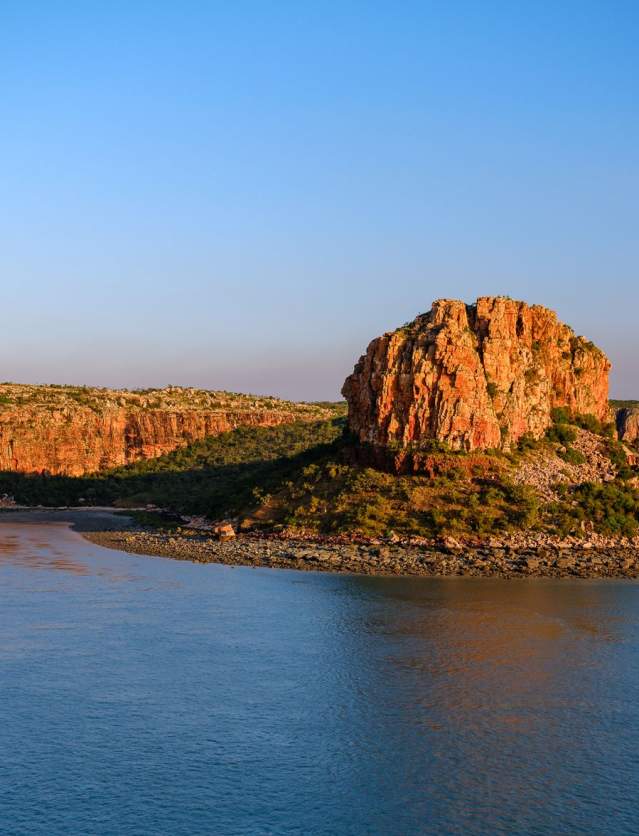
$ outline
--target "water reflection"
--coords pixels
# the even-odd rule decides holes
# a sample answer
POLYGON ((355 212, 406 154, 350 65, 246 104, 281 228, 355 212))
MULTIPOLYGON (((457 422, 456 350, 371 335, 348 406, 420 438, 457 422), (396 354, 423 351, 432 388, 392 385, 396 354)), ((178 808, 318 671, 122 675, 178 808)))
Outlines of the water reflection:
POLYGON ((104 566, 97 566, 88 559, 73 559, 76 552, 81 555, 83 541, 75 534, 69 530, 68 523, 55 523, 13 524, 0 521, 0 570, 4 564, 32 571, 51 571, 69 573, 80 576, 96 575, 116 582, 136 580, 136 576, 131 573, 116 573, 104 566))
POLYGON ((0 821, 11 821, 15 832, 34 833, 364 833, 632 833, 635 825, 639 736, 639 586, 629 582, 528 580, 363 578, 201 565, 128 555, 95 547, 64 527, 17 525, 0 524, 0 758, 11 795, 0 793, 0 821))
MULTIPOLYGON (((353 579, 357 599, 368 603, 364 624, 367 641, 358 641, 356 652, 370 656, 370 642, 384 647, 384 656, 366 668, 370 692, 376 695, 369 718, 376 726, 377 738, 402 755, 389 779, 419 792, 402 802, 412 808, 411 819, 426 827, 429 822, 455 820, 460 831, 474 832, 479 820, 484 832, 558 832, 566 804, 579 811, 583 799, 601 796, 603 783, 621 804, 619 788, 612 785, 614 771, 596 760, 599 748, 623 762, 631 752, 617 736, 622 731, 609 722, 608 712, 628 712, 636 736, 637 709, 629 705, 628 689, 637 694, 637 677, 623 665, 627 645, 637 652, 637 586, 624 582, 566 583, 554 581, 428 580, 376 579, 353 579), (557 820, 552 827, 544 812, 554 803, 557 820)), ((586 829, 589 817, 581 812, 572 819, 586 829)), ((385 794, 390 791, 385 779, 377 791, 385 794)))

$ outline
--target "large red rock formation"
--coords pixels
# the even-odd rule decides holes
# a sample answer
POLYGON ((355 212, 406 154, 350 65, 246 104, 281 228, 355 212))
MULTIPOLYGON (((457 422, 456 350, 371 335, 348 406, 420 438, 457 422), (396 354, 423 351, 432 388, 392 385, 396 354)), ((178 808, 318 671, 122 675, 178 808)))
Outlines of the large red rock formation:
POLYGON ((566 407, 573 413, 592 414, 601 420, 608 420, 608 359, 598 348, 563 324, 551 310, 502 297, 481 297, 471 306, 455 300, 437 300, 429 312, 416 318, 413 322, 373 340, 341 390, 349 404, 349 426, 361 442, 383 447, 421 446, 434 439, 460 450, 507 448, 527 433, 540 438, 551 423, 551 410, 556 407, 566 407))
POLYGON ((78 476, 125 465, 144 458, 156 457, 198 440, 242 426, 273 426, 298 420, 318 420, 329 416, 329 411, 310 405, 225 393, 174 388, 143 393, 63 387, 37 387, 0 384, 0 471, 41 472, 78 476))

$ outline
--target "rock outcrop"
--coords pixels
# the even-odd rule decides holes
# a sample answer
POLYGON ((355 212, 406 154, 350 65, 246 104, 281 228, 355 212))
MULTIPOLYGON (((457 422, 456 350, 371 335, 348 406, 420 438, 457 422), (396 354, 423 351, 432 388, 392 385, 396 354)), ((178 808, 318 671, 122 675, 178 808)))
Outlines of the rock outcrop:
POLYGON ((639 406, 635 407, 627 407, 617 410, 616 415, 616 424, 619 439, 628 444, 639 446, 639 406))
POLYGON ((361 443, 384 448, 425 447, 434 440, 447 443, 451 449, 466 450, 511 447, 524 433, 540 438, 550 425, 552 408, 565 407, 574 413, 591 414, 603 421, 608 420, 608 358, 594 345, 560 322, 552 310, 503 297, 481 297, 471 306, 455 300, 437 300, 430 311, 402 327, 373 340, 341 390, 349 405, 349 427, 361 443))
POLYGON ((330 411, 310 404, 298 404, 275 399, 178 388, 137 392, 46 386, 38 387, 3 383, 0 387, 0 470, 76 476, 107 470, 147 458, 157 457, 198 440, 243 426, 273 426, 298 420, 318 420, 330 417, 330 411))

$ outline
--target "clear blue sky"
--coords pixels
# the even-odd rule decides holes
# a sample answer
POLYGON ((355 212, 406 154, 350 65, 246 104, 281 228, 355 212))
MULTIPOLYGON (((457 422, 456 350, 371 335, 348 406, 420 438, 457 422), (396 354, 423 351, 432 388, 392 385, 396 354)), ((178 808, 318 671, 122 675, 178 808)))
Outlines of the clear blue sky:
POLYGON ((429 308, 432 299, 501 293, 554 307, 564 320, 602 346, 614 362, 613 395, 639 398, 639 3, 614 0, 383 2, 267 2, 3 0, 0 4, 0 263, 1 277, 0 380, 71 382, 134 387, 177 383, 307 398, 335 398, 346 375, 371 338, 429 308))

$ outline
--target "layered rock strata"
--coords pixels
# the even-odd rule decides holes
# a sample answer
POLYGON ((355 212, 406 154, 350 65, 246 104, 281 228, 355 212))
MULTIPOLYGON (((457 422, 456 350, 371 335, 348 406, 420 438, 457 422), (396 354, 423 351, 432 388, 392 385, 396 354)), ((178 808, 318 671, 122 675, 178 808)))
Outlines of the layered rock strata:
POLYGON ((329 411, 310 405, 239 395, 174 388, 143 393, 63 387, 34 387, 0 384, 0 470, 76 476, 107 470, 147 458, 157 457, 198 440, 243 426, 273 426, 298 420, 317 420, 329 416, 329 411))
POLYGON ((455 300, 437 300, 429 311, 408 324, 373 340, 341 390, 349 405, 349 427, 361 443, 388 449, 427 446, 427 442, 440 441, 455 450, 509 448, 525 434, 540 438, 551 424, 554 407, 566 407, 571 413, 590 414, 605 422, 609 418, 608 389, 609 361, 600 349, 559 321, 554 312, 542 306, 532 306, 504 297, 481 297, 471 306, 455 300))

